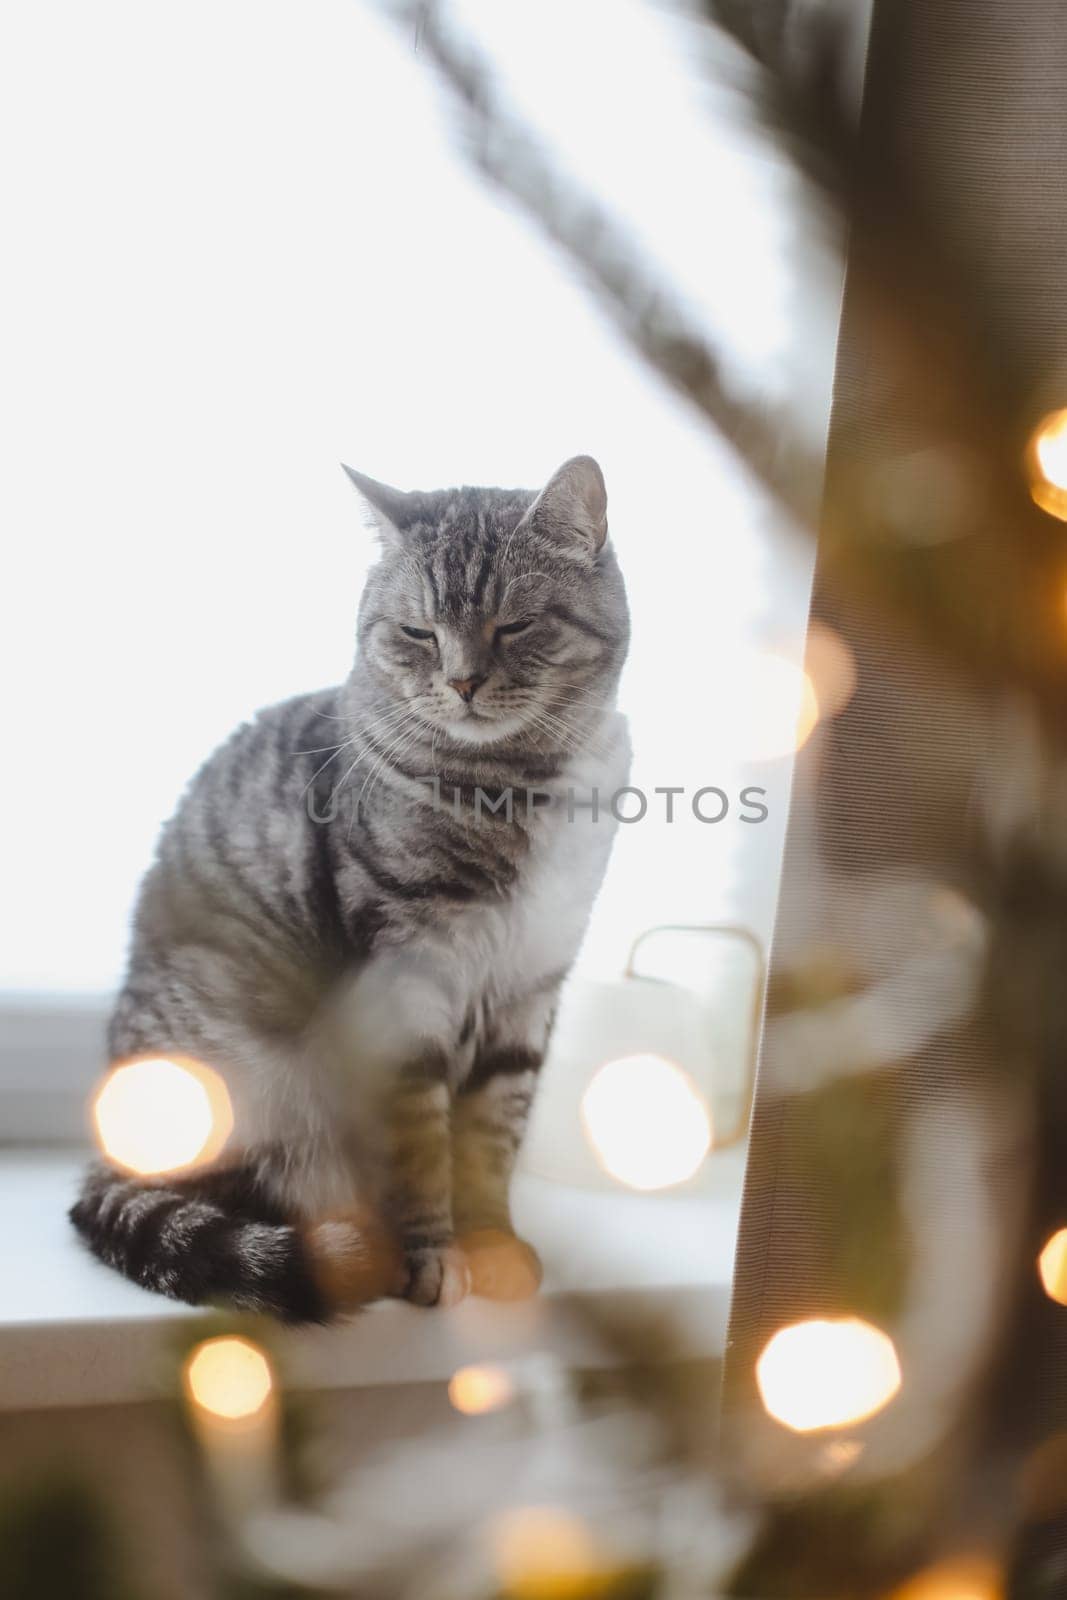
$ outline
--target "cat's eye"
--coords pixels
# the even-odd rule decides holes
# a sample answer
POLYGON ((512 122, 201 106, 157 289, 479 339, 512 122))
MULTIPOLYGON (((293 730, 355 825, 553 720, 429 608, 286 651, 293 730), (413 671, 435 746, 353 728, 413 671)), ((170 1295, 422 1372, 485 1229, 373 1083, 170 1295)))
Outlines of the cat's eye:
POLYGON ((498 639, 503 636, 512 636, 523 632, 533 625, 533 617, 496 627, 494 636, 498 639))
POLYGON ((405 625, 401 625, 401 631, 410 638, 421 641, 432 640, 434 637, 432 630, 427 630, 405 625))

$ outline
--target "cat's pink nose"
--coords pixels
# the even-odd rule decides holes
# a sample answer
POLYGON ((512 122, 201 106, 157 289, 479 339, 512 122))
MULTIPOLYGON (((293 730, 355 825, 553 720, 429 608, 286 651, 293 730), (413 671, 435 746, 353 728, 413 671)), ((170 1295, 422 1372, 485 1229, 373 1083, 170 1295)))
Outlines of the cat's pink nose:
POLYGON ((455 678, 448 680, 449 684, 466 704, 470 704, 477 690, 486 680, 484 674, 463 678, 455 678))

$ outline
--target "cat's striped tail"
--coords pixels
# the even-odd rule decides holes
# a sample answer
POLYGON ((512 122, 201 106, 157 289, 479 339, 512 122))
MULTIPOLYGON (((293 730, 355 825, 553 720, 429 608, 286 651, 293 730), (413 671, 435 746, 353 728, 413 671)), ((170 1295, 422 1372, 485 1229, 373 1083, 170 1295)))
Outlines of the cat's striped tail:
POLYGON ((304 1228, 287 1219, 263 1193, 250 1169, 238 1168, 162 1180, 135 1178, 99 1163, 89 1171, 69 1217, 94 1255, 140 1285, 194 1305, 225 1304, 241 1310, 272 1314, 288 1322, 323 1322, 336 1312, 379 1297, 386 1289, 381 1246, 373 1231, 339 1220, 304 1228))

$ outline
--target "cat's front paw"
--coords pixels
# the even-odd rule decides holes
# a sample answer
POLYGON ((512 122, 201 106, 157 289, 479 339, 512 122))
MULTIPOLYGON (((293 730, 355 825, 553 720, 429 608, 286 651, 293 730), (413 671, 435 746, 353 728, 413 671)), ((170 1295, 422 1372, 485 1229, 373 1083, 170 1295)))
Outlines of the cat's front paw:
POLYGON ((455 1244, 437 1247, 419 1247, 406 1252, 407 1279, 403 1292, 404 1298, 420 1306, 438 1306, 446 1308, 458 1304, 471 1290, 471 1273, 463 1252, 455 1244))
POLYGON ((471 1292, 482 1297, 499 1300, 521 1300, 534 1295, 541 1284, 543 1272, 541 1261, 533 1247, 512 1233, 499 1229, 485 1228, 463 1234, 460 1242, 470 1268, 471 1292))

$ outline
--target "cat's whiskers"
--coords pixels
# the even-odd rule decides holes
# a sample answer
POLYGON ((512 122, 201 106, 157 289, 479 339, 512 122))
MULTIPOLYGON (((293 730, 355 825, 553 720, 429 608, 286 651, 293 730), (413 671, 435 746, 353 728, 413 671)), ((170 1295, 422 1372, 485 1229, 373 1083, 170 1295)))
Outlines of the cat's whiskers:
POLYGON ((396 706, 392 706, 368 723, 363 724, 357 731, 357 736, 368 740, 387 730, 393 725, 403 720, 413 709, 409 703, 405 701, 396 706))
MULTIPOLYGON (((534 578, 540 578, 549 579, 549 574, 540 571, 530 570, 525 570, 513 575, 507 582, 501 594, 499 604, 502 606, 511 588, 521 579, 534 578)), ((514 538, 514 532, 509 539, 509 543, 505 550, 505 556, 510 546, 510 538, 514 538)))
POLYGON ((584 719, 557 715, 558 714, 541 707, 541 713, 574 737, 576 750, 585 750, 603 762, 610 758, 612 750, 612 742, 606 731, 600 730, 595 724, 591 727, 584 719))
POLYGON ((592 698, 583 691, 584 686, 576 684, 552 684, 552 691, 547 698, 547 703, 566 705, 609 712, 617 712, 617 702, 592 698))
POLYGON ((569 709, 585 714, 592 713, 601 713, 596 722, 600 726, 604 726, 610 718, 619 716, 617 702, 591 698, 589 695, 569 693, 549 695, 544 703, 548 707, 563 711, 569 709))
POLYGON ((582 742, 577 736, 577 730, 564 726, 560 723, 547 720, 540 711, 529 710, 525 715, 527 723, 541 729, 554 746, 567 754, 573 754, 582 748, 582 742))
POLYGON ((584 747, 594 754, 606 759, 609 752, 609 747, 602 736, 590 729, 584 729, 572 720, 558 715, 539 702, 526 712, 527 718, 540 718, 542 726, 547 726, 575 742, 567 744, 568 751, 572 753, 584 747))
POLYGON ((421 722, 416 713, 413 719, 414 725, 406 724, 397 739, 388 746, 365 779, 352 812, 346 837, 350 839, 352 826, 364 803, 364 792, 368 790, 366 800, 368 804, 373 796, 375 788, 387 771, 394 770, 401 756, 417 742, 423 729, 421 722))
MULTIPOLYGON (((349 737, 336 747, 320 747, 324 749, 332 749, 332 753, 316 770, 301 791, 301 799, 305 796, 320 775, 344 750, 352 747, 361 737, 369 735, 371 731, 386 723, 399 713, 396 707, 364 727, 356 730, 349 737)), ((331 806, 344 781, 342 778, 341 784, 337 785, 330 797, 331 806)), ((295 751, 293 755, 320 753, 317 751, 295 751)), ((407 710, 403 706, 400 710, 407 710)))
POLYGON ((389 740, 384 750, 380 753, 364 779, 356 801, 354 814, 358 814, 363 802, 365 792, 379 771, 399 750, 401 746, 411 742, 409 735, 415 734, 421 725, 421 719, 416 710, 405 706, 406 718, 389 730, 389 740))
POLYGON ((410 714, 412 709, 406 701, 397 706, 393 706, 356 729, 353 735, 353 742, 359 740, 363 751, 373 747, 374 739, 389 735, 410 714))
POLYGON ((417 745, 424 730, 421 726, 415 726, 407 735, 398 747, 394 745, 389 752, 387 760, 381 765, 377 776, 371 785, 368 795, 368 802, 373 796, 375 788, 381 783, 387 772, 396 771, 402 758, 417 745))
MULTIPOLYGON (((350 738, 333 749, 333 753, 319 766, 305 785, 301 792, 301 800, 305 796, 320 775, 336 758, 341 752, 352 744, 353 740, 350 738)), ((296 752, 296 754, 311 753, 313 752, 296 752)))
POLYGON ((407 718, 390 731, 390 737, 371 768, 363 788, 370 786, 372 792, 378 774, 391 766, 401 747, 407 748, 416 741, 422 728, 421 719, 416 711, 412 710, 407 718))
MULTIPOLYGON (((332 807, 352 772, 353 772, 366 752, 366 746, 361 744, 358 749, 355 757, 341 778, 332 790, 329 800, 329 806, 332 807)), ((358 735, 347 743, 352 744, 356 743, 358 735)), ((367 729, 360 732, 366 733, 367 729)), ((369 726, 374 727, 374 723, 369 726)))

